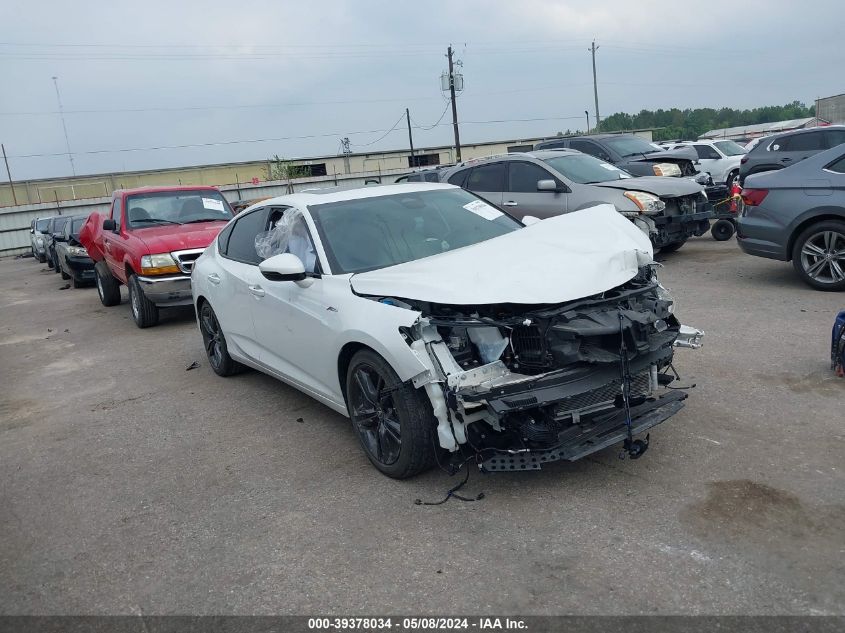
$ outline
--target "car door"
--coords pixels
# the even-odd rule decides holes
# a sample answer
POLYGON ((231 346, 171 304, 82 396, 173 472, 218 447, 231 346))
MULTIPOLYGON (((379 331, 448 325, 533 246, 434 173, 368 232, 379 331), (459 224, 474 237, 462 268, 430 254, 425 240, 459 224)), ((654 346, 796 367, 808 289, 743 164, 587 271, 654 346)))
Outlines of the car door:
POLYGON ((693 147, 698 155, 699 171, 709 173, 714 181, 724 180, 721 176, 724 171, 723 158, 719 152, 709 145, 701 144, 694 144, 693 147))
POLYGON ((508 213, 520 219, 527 215, 534 216, 543 219, 566 213, 568 209, 568 194, 561 191, 539 191, 537 185, 540 180, 554 180, 563 191, 562 183, 552 173, 535 163, 524 161, 515 160, 507 162, 507 182, 506 191, 503 197, 502 206, 508 213))
POLYGON ((338 310, 329 298, 331 278, 323 279, 324 264, 319 261, 313 237, 314 232, 307 219, 307 212, 293 207, 276 208, 272 211, 270 225, 287 221, 292 238, 279 246, 279 251, 293 253, 304 262, 309 283, 303 285, 293 282, 262 279, 259 284, 265 294, 251 304, 257 340, 261 346, 261 362, 308 392, 338 402, 343 400, 330 385, 336 381, 336 358, 330 357, 338 327, 338 310))
POLYGON ((786 136, 773 142, 770 148, 776 163, 783 167, 787 167, 809 157, 827 148, 823 130, 809 132, 786 136))
POLYGON ((123 224, 122 211, 122 199, 119 195, 113 201, 112 207, 110 211, 110 217, 115 223, 116 227, 114 231, 102 231, 102 237, 104 253, 104 257, 113 275, 123 282, 126 283, 125 272, 123 264, 126 251, 125 243, 126 239, 125 234, 126 228, 123 224))
POLYGON ((505 185, 505 162, 493 162, 473 167, 468 176, 464 185, 464 188, 475 193, 496 206, 500 206, 502 202, 502 197, 505 185))
POLYGON ((264 299, 264 292, 261 286, 263 279, 258 268, 261 259, 256 252, 255 236, 267 230, 268 208, 262 207, 238 216, 231 228, 222 232, 217 244, 218 254, 216 258, 217 269, 206 272, 210 290, 209 300, 217 316, 227 340, 231 341, 243 354, 254 361, 261 361, 261 343, 257 340, 253 319, 253 304, 264 299))

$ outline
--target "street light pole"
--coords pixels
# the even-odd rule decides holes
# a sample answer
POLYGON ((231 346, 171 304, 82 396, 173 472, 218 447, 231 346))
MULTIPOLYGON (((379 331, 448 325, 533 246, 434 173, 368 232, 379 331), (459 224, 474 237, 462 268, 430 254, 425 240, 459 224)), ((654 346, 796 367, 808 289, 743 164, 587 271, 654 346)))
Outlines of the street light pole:
POLYGON ((586 109, 584 112, 585 112, 587 123, 587 129, 586 133, 589 134, 590 132, 590 128, 589 113, 586 109))

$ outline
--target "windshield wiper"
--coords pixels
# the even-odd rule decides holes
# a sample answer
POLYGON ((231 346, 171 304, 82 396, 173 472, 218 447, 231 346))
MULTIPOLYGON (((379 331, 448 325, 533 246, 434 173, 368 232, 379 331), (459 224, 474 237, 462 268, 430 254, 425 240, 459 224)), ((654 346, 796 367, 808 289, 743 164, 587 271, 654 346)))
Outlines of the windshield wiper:
POLYGON ((224 218, 206 218, 204 219, 197 219, 184 222, 181 224, 201 223, 206 222, 229 221, 224 218))
POLYGON ((131 224, 149 223, 164 224, 170 224, 181 225, 182 223, 175 221, 159 218, 141 218, 132 221, 131 224))

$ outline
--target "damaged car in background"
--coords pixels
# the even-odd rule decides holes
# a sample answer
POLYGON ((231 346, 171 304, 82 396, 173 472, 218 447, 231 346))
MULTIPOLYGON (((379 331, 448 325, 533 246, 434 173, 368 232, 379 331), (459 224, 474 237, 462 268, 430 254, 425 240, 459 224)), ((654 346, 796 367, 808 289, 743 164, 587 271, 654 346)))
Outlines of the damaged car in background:
POLYGON ((575 460, 615 444, 634 459, 648 448, 648 430, 680 411, 687 392, 669 386, 677 376, 672 365, 676 347, 699 348, 703 333, 678 322, 671 297, 659 283, 649 238, 607 204, 559 216, 527 227, 469 192, 450 185, 416 183, 341 191, 329 189, 273 198, 233 219, 198 260, 192 270, 192 288, 199 327, 212 369, 224 377, 250 366, 284 381, 348 417, 370 462, 383 473, 394 478, 407 478, 437 465, 454 471, 472 460, 483 471, 530 470, 556 460, 575 460))

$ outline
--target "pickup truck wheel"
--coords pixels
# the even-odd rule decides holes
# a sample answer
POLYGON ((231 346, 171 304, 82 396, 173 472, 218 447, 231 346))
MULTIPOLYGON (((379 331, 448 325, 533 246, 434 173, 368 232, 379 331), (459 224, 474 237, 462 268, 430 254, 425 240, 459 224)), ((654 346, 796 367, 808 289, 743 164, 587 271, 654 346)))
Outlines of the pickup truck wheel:
POLYGON ((405 479, 430 469, 435 463, 435 436, 436 421, 425 393, 400 380, 397 374, 383 358, 371 350, 361 350, 353 356, 348 368, 346 382, 347 407, 354 427, 366 455, 373 465, 384 474, 392 478, 405 479))
POLYGON ((792 259, 795 270, 805 283, 816 289, 827 291, 838 291, 845 290, 845 222, 833 220, 819 222, 810 226, 797 237, 792 254, 792 259))
POLYGON ((119 284, 110 272, 106 263, 102 260, 96 263, 95 268, 96 285, 101 302, 104 306, 108 307, 118 305, 121 300, 119 284))
POLYGON ((136 275, 130 275, 127 286, 128 286, 130 303, 133 320, 139 328, 145 328, 153 326, 158 323, 159 315, 159 308, 145 296, 136 275))
POLYGON ((200 310, 200 328, 205 348, 211 367, 219 376, 226 377, 242 372, 246 367, 232 358, 228 353, 226 341, 221 327, 215 313, 209 303, 204 302, 200 310))
POLYGON ((664 254, 666 253, 670 253, 674 252, 678 250, 688 241, 684 239, 679 241, 668 244, 660 248, 660 252, 664 254))

